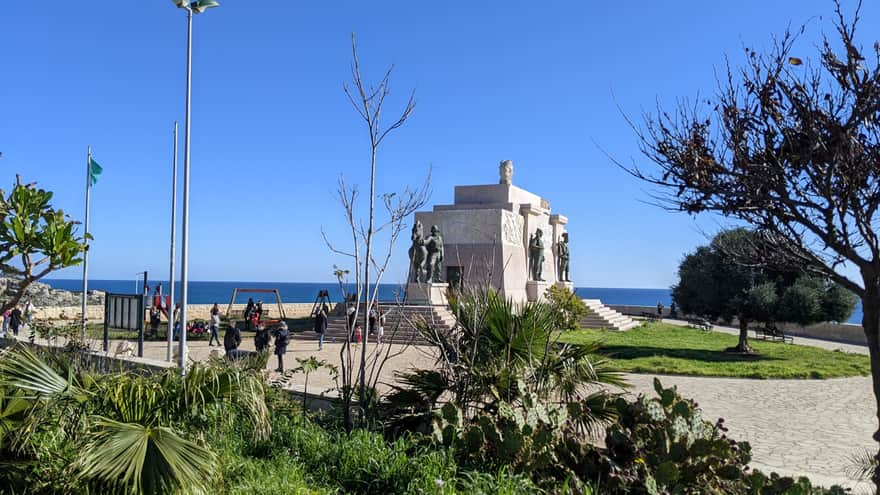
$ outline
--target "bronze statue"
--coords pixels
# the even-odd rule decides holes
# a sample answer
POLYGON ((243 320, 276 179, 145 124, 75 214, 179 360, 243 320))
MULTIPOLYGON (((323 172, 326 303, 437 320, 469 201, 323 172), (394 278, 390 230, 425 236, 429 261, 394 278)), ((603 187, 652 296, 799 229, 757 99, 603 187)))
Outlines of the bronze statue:
POLYGON ((542 238, 543 232, 539 227, 529 240, 529 269, 532 280, 537 281, 543 281, 542 273, 544 258, 544 246, 542 238))
POLYGON ((425 279, 425 264, 427 256, 427 249, 424 241, 423 227, 421 221, 417 221, 413 227, 411 235, 412 244, 409 250, 410 266, 410 271, 409 282, 423 282, 425 279))
POLYGON ((570 282, 569 275, 569 264, 570 256, 568 243, 569 239, 569 234, 565 231, 562 235, 562 239, 557 244, 557 257, 558 279, 561 281, 570 282))
POLYGON ((444 253, 443 242, 438 225, 431 226, 431 235, 424 240, 424 244, 427 251, 427 259, 425 269, 426 282, 434 283, 442 281, 440 271, 444 253))

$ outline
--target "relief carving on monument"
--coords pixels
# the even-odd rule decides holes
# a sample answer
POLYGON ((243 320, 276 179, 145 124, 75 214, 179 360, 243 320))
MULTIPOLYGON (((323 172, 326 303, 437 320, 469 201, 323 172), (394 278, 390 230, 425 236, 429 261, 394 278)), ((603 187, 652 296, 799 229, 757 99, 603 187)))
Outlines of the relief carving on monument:
POLYGON ((518 246, 522 246, 523 224, 522 217, 506 212, 504 212, 502 225, 503 241, 504 243, 518 246))

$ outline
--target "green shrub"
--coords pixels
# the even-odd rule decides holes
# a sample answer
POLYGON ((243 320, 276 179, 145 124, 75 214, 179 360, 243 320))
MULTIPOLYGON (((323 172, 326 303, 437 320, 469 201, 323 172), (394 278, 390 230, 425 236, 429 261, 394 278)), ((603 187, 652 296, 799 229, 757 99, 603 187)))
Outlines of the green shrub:
POLYGON ((314 485, 345 493, 380 494, 403 493, 442 493, 454 488, 455 467, 450 457, 441 450, 429 450, 407 436, 389 443, 381 434, 360 429, 348 433, 329 426, 321 426, 304 416, 289 398, 270 398, 272 432, 266 440, 254 441, 238 433, 243 441, 238 447, 245 458, 271 466, 281 457, 288 463, 300 466, 305 478, 314 485))
MULTIPOLYGON (((462 494, 477 495, 540 495, 546 492, 535 485, 526 475, 511 474, 503 468, 494 473, 489 473, 477 471, 468 471, 459 473, 457 484, 457 492, 462 494)), ((591 495, 587 491, 584 495, 591 495)))
POLYGON ((552 285, 546 290, 545 295, 548 302, 556 314, 556 328, 560 330, 576 330, 580 327, 579 322, 590 312, 581 298, 576 295, 573 291, 563 287, 552 285))

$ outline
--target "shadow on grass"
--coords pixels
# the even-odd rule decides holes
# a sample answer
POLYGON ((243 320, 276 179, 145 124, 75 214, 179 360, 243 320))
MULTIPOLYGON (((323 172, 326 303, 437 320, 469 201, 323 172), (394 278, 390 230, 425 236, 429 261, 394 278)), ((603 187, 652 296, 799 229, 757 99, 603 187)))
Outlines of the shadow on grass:
POLYGON ((675 349, 639 346, 602 345, 599 349, 599 353, 615 360, 623 360, 656 357, 667 357, 688 360, 707 362, 757 362, 779 360, 778 358, 757 354, 753 355, 726 353, 721 350, 685 349, 675 349))

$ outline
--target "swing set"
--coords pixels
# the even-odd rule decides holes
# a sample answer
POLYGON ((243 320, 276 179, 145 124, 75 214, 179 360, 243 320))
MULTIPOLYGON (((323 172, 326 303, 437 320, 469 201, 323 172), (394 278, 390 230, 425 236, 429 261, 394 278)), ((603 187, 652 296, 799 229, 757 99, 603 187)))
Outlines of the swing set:
MULTIPOLYGON (((234 288, 232 294, 229 304, 226 311, 226 318, 229 319, 232 312, 232 308, 239 293, 250 293, 271 294, 275 295, 277 305, 279 313, 279 318, 270 320, 261 320, 266 324, 271 324, 278 323, 287 317, 281 300, 279 289, 267 289, 245 288, 234 288)), ((243 315, 235 315, 238 317, 243 317, 243 315)))

